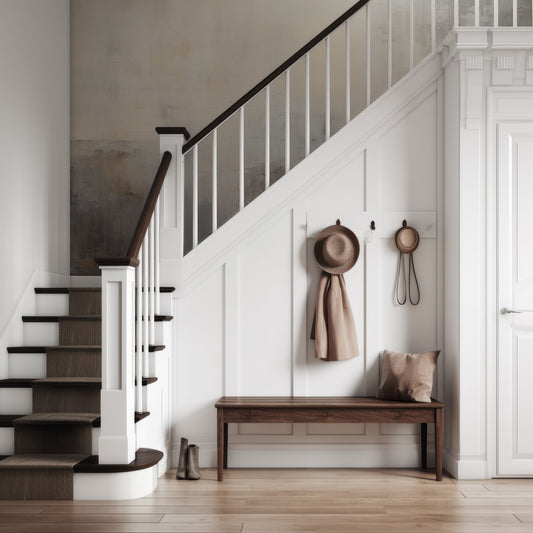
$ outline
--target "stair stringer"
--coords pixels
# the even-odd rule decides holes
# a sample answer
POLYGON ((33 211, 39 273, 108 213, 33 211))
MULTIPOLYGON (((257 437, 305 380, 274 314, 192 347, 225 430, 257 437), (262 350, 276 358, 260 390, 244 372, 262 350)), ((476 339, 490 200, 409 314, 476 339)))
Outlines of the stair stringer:
POLYGON ((223 264, 232 252, 261 233, 277 218, 289 212, 295 202, 303 193, 307 195, 325 183, 359 153, 369 139, 386 123, 421 101, 424 94, 429 94, 434 88, 434 83, 442 73, 442 54, 438 51, 428 57, 334 135, 222 226, 181 259, 167 259, 176 253, 166 250, 161 261, 161 282, 177 287, 176 297, 190 291, 223 264))

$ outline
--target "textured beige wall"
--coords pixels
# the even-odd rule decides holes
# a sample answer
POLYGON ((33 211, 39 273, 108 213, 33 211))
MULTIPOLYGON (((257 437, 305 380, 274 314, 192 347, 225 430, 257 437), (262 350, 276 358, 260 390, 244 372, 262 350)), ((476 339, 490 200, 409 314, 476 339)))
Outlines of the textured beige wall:
POLYGON ((158 162, 158 140, 153 128, 157 126, 186 126, 193 135, 351 5, 351 0, 148 0, 71 0, 71 134, 72 170, 71 241, 73 274, 96 273, 91 257, 96 254, 124 252, 158 162))

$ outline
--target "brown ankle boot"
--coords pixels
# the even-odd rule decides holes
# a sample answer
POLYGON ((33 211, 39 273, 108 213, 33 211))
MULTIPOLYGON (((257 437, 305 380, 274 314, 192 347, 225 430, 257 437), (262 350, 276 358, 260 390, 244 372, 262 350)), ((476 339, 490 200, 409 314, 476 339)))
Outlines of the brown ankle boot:
POLYGON ((188 439, 184 438, 181 438, 179 457, 176 478, 182 480, 187 478, 187 461, 188 439))
POLYGON ((199 458, 199 447, 193 444, 190 444, 187 451, 188 466, 188 470, 187 479, 192 480, 196 480, 200 479, 199 458))

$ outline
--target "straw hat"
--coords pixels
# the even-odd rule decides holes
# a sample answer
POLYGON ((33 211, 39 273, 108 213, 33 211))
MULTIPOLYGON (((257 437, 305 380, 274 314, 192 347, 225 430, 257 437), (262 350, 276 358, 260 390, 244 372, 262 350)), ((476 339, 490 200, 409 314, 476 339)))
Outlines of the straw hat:
POLYGON ((315 241, 314 248, 315 257, 320 267, 326 272, 333 274, 343 274, 352 268, 356 263, 360 249, 358 240, 355 234, 349 229, 341 225, 339 219, 336 225, 329 226, 321 231, 318 235, 315 241))
POLYGON ((397 247, 400 252, 406 254, 410 254, 414 252, 418 246, 419 242, 419 235, 417 231, 412 227, 406 225, 405 220, 402 227, 398 229, 395 235, 395 242, 397 247))

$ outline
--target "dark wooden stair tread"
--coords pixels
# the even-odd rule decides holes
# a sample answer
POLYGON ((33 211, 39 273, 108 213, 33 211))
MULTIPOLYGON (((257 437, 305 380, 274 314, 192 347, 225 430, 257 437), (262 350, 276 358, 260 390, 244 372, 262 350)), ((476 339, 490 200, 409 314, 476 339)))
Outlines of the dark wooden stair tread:
MULTIPOLYGON (((17 415, 9 414, 0 415, 0 428, 8 428, 14 426, 14 421, 19 418, 24 417, 30 415, 16 414, 17 415)), ((134 412, 134 422, 136 423, 142 420, 150 415, 150 412, 134 412)), ((101 427, 101 418, 99 414, 98 417, 93 420, 92 425, 94 427, 101 427)))
POLYGON ((0 468, 7 469, 62 469, 73 468, 74 473, 114 473, 134 471, 149 468, 155 465, 162 459, 164 455, 162 451, 146 448, 139 448, 136 453, 135 458, 130 464, 98 464, 98 456, 88 456, 84 454, 22 454, 7 456, 0 456, 0 468))
POLYGON ((15 415, 11 414, 2 414, 4 415, 0 415, 0 427, 4 428, 13 426, 13 421, 18 418, 26 415, 19 414, 15 415))
MULTIPOLYGON (((12 378, 0 380, 0 388, 29 388, 36 382, 40 382, 41 385, 60 386, 101 386, 101 378, 86 378, 69 377, 65 378, 12 378), (99 380, 97 381, 89 381, 87 380, 99 380), (54 382, 50 381, 52 380, 57 380, 54 382)), ((158 377, 142 377, 142 385, 145 386, 157 381, 158 377)))
MULTIPOLYGON (((8 353, 18 354, 37 353, 45 353, 48 351, 77 351, 81 352, 94 351, 101 351, 101 345, 58 345, 56 346, 22 346, 8 347, 7 349, 8 353)), ((161 351, 165 349, 165 345, 149 345, 149 352, 161 351)))
POLYGON ((85 386, 89 387, 93 386, 97 387, 101 387, 102 378, 92 377, 50 377, 44 378, 37 379, 33 381, 32 385, 39 385, 62 386, 85 386))
POLYGON ((8 457, 0 461, 0 469, 70 469, 82 461, 90 457, 84 454, 16 454, 8 457))
POLYGON ((43 425, 86 424, 93 425, 94 421, 100 418, 100 413, 88 413, 53 412, 49 413, 34 413, 17 418, 13 422, 14 425, 43 425))
POLYGON ((149 468, 157 464, 164 456, 163 452, 157 450, 145 448, 139 448, 136 453, 135 459, 127 465, 115 464, 98 464, 98 456, 91 456, 78 463, 74 468, 74 473, 113 473, 133 471, 149 468))
MULTIPOLYGON (((35 288, 35 294, 68 294, 72 292, 101 292, 101 287, 53 287, 49 288, 35 288)), ((171 293, 175 291, 175 287, 160 287, 160 293, 171 293)))
POLYGON ((10 378, 8 379, 4 379, 0 380, 0 388, 22 388, 31 387, 31 385, 35 379, 33 378, 10 378))
MULTIPOLYGON (((101 315, 65 315, 61 316, 57 315, 26 315, 21 317, 23 322, 31 323, 35 322, 42 323, 49 323, 63 321, 101 321, 101 315)), ((173 317, 170 315, 154 315, 154 321, 158 322, 165 321, 171 321, 173 317)))

